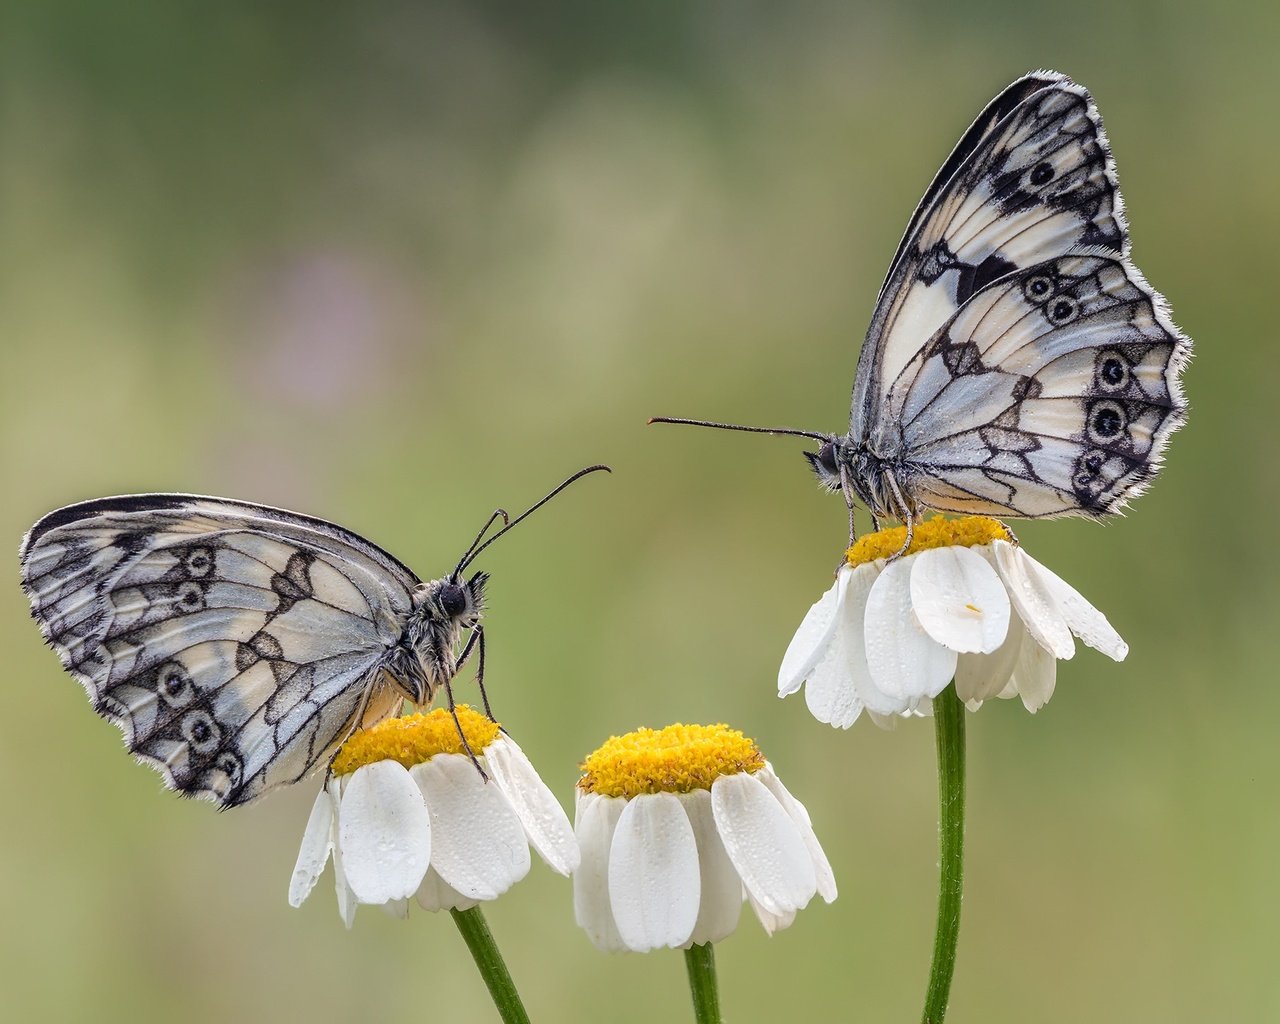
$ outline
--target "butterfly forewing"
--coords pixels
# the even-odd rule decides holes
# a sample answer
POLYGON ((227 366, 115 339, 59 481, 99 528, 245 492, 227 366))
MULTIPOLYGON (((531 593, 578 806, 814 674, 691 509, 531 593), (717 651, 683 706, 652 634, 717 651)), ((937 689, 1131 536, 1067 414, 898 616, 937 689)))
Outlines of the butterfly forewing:
POLYGON ((1041 72, 1015 83, 988 106, 936 178, 911 223, 883 287, 859 361, 852 412, 852 439, 883 446, 894 423, 884 404, 888 388, 938 328, 985 286, 1009 274, 1082 247, 1122 254, 1128 249, 1113 163, 1094 103, 1085 89, 1062 76, 1041 72))
POLYGON ((1098 515, 1115 510, 1153 475, 1167 436, 1181 423, 1183 404, 1176 375, 1186 357, 1187 343, 1167 317, 1162 300, 1123 259, 1083 254, 1051 260, 988 285, 947 322, 892 383, 885 407, 899 428, 909 490, 925 505, 947 512, 987 511, 1027 517, 1050 516, 1073 512, 1098 515))
POLYGON ((361 537, 324 521, 247 503, 182 495, 146 495, 88 502, 51 513, 33 527, 21 551, 23 585, 42 633, 85 687, 97 711, 121 727, 131 752, 160 770, 171 787, 226 804, 240 804, 277 784, 296 781, 325 759, 354 726, 392 713, 401 696, 381 670, 386 649, 397 641, 418 580, 407 567, 361 537))

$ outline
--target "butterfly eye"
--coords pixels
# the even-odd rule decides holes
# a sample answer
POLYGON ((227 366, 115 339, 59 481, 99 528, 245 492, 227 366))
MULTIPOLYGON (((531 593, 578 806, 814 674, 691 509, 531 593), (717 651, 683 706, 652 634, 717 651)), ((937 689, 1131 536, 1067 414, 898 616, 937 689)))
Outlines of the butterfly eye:
POLYGON ((835 447, 830 441, 822 445, 817 455, 817 463, 823 470, 832 475, 838 475, 839 472, 836 460, 835 447))
POLYGON ((1041 162, 1032 170, 1029 176, 1030 183, 1035 186, 1041 186, 1052 180, 1055 176, 1055 172, 1052 164, 1048 162, 1041 162))
POLYGON ((1037 302, 1048 297, 1053 292, 1053 281, 1051 277, 1042 274, 1038 274, 1027 278, 1024 284, 1024 294, 1030 301, 1037 302))
POLYGON ((450 617, 457 617, 463 614, 466 609, 466 596, 461 586, 454 583, 446 583, 441 591, 440 598, 441 607, 450 617))

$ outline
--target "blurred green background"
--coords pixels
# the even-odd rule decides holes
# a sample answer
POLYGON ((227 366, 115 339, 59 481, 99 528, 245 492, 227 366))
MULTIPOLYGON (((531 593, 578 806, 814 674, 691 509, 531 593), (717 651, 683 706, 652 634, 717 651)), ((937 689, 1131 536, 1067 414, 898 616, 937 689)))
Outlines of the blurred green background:
MULTIPOLYGON (((1273 4, 873 4, 659 3, 97 4, 7 3, 0 14, 0 533, 11 545, 49 508, 105 493, 178 489, 261 500, 330 518, 369 536, 430 577, 446 571, 493 505, 522 506, 588 461, 612 463, 489 551, 491 690, 497 710, 568 806, 578 759, 612 732, 677 720, 728 721, 754 736, 811 812, 842 889, 771 940, 749 919, 719 953, 731 1019, 917 1020, 931 946, 936 877, 935 782, 930 724, 833 732, 773 693, 776 666, 796 623, 829 580, 845 531, 841 502, 818 491, 794 441, 643 426, 656 413, 842 430, 857 347, 886 265, 919 194, 974 113, 1012 78, 1046 65, 1088 84, 1101 106, 1120 167, 1139 264, 1198 344, 1186 385, 1194 409, 1155 488, 1121 521, 1025 524, 1021 539, 1104 609, 1133 647, 1122 666, 1086 650, 1060 668, 1057 696, 1037 717, 1005 702, 971 716, 969 874, 952 1022, 1278 1020, 1277 553, 1255 523, 1276 504, 1275 297, 1280 9, 1273 4)), ((9 661, 0 750, 3 799, 0 997, 10 1020, 495 1020, 452 922, 420 912, 405 924, 366 907, 351 934, 341 929, 327 876, 301 911, 286 906, 286 887, 316 782, 225 815, 162 792, 157 775, 132 763, 28 621, 14 563, 0 598, 0 636, 9 661)), ((574 928, 569 884, 540 865, 488 915, 536 1022, 690 1020, 680 954, 607 957, 574 928)))

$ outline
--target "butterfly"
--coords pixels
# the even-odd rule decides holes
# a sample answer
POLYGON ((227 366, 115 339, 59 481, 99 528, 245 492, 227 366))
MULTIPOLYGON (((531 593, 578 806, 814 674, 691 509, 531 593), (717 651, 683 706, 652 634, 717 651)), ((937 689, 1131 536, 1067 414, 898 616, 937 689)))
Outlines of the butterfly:
POLYGON ((1086 89, 1060 73, 1039 70, 1016 81, 987 105, 937 173, 912 217, 888 271, 857 363, 849 432, 843 435, 662 417, 653 421, 809 437, 821 447, 805 454, 822 485, 845 496, 853 544, 855 500, 870 511, 876 530, 884 518, 906 523, 908 539, 923 510, 1027 518, 1079 515, 1098 518, 1117 512, 1145 489, 1158 469, 1169 437, 1185 421, 1186 405, 1178 379, 1192 346, 1171 320, 1166 302, 1129 260, 1130 245, 1112 156, 1096 106, 1086 89))
POLYGON ((122 728, 129 751, 162 774, 167 787, 229 807, 246 803, 276 787, 296 782, 330 760, 350 733, 393 715, 406 701, 425 707, 442 688, 453 710, 451 681, 475 651, 478 655, 477 679, 486 711, 492 717, 483 686, 485 648, 481 617, 488 574, 464 572, 487 546, 580 477, 609 467, 596 465, 577 472, 514 520, 498 508, 448 575, 424 583, 398 559, 353 532, 323 520, 244 501, 179 494, 149 494, 96 499, 55 510, 34 524, 20 549, 22 585, 41 631, 68 671, 84 685, 96 712, 122 728), (485 539, 499 518, 504 525, 485 539))

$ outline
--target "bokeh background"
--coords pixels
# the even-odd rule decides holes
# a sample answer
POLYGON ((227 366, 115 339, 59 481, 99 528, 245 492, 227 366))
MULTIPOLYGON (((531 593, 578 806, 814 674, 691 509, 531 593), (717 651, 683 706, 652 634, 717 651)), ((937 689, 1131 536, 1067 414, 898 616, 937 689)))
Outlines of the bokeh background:
MULTIPOLYGON (((842 891, 770 940, 750 920, 719 950, 725 1005, 733 1019, 916 1020, 931 948, 936 878, 934 744, 929 723, 834 732, 774 695, 775 668, 795 625, 828 581, 844 535, 841 502, 818 491, 794 441, 643 426, 653 413, 842 429, 858 344, 886 265, 919 194, 974 113, 1009 80, 1040 65, 1067 71, 1095 92, 1118 158, 1139 263, 1198 345, 1186 382, 1194 409, 1157 484, 1122 521, 1026 524, 1021 539, 1105 609, 1133 649, 1119 667, 1086 649, 1060 669, 1058 695, 1037 717, 1008 702, 971 715, 969 872, 952 1022, 1278 1020, 1277 631, 1275 322, 1280 8, 1273 4, 753 3, 216 4, 48 2, 6 3, 0 11, 0 535, 14 552, 26 527, 50 508, 100 494, 169 489, 239 496, 326 516, 362 532, 429 576, 446 571, 493 505, 524 506, 573 469, 603 459, 617 472, 585 481, 489 551, 491 690, 498 711, 568 805, 578 759, 612 732, 678 720, 727 720, 756 737, 815 819, 842 891)), ((16 560, 0 599, 5 675, 0 731, 0 992, 10 1020, 135 1021, 496 1019, 451 921, 420 913, 404 924, 369 908, 344 932, 326 880, 300 911, 286 906, 286 887, 315 782, 225 815, 162 792, 42 646, 17 585, 16 560)), ((573 926, 569 884, 540 866, 488 914, 535 1021, 689 1020, 680 954, 600 955, 573 926)))

